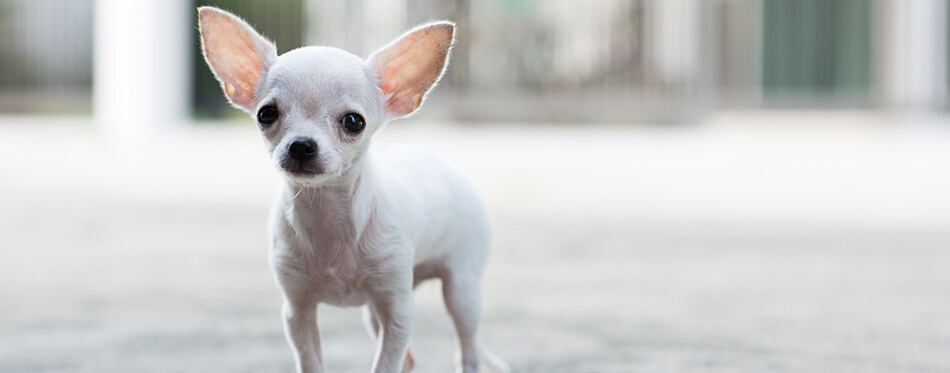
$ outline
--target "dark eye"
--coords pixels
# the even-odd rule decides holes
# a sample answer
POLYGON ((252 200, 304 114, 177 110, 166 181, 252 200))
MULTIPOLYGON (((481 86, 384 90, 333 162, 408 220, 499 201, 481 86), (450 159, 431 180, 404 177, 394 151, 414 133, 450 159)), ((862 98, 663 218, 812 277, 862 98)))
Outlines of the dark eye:
POLYGON ((276 107, 272 105, 267 105, 260 109, 257 115, 257 119, 259 123, 265 126, 272 124, 277 120, 279 115, 276 107))
POLYGON ((342 124, 344 128, 347 131, 353 134, 356 134, 360 132, 364 129, 365 125, 363 117, 358 114, 354 113, 349 113, 344 116, 342 120, 342 124))

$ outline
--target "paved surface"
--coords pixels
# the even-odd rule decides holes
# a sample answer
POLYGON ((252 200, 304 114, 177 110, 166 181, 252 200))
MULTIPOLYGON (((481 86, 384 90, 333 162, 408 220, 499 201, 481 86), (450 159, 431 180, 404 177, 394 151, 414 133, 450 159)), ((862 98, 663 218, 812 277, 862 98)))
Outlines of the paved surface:
MULTIPOLYGON (((843 119, 858 123, 856 128, 744 130, 742 119, 728 118, 697 129, 587 127, 563 128, 497 125, 469 128, 419 124, 390 128, 382 137, 424 143, 462 168, 485 194, 496 220, 496 247, 486 280, 483 334, 489 345, 519 372, 950 372, 950 172, 950 134, 943 130, 881 126, 878 119, 855 115, 843 119)), ((159 136, 142 145, 126 147, 102 143, 84 122, 0 118, 0 372, 289 372, 293 362, 278 320, 280 299, 266 263, 265 222, 274 179, 255 133, 242 127, 211 126, 159 136)), ((454 335, 433 283, 418 290, 414 343, 420 372, 451 372, 454 335)), ((335 372, 368 371, 373 352, 356 310, 324 307, 320 315, 327 369, 335 372)), ((837 124, 842 118, 819 116, 837 124)))

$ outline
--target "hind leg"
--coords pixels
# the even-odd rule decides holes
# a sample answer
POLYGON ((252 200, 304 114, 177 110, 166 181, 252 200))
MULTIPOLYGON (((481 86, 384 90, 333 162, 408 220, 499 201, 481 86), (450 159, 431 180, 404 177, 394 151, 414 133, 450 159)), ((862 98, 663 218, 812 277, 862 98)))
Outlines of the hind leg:
MULTIPOLYGON (((363 306, 363 316, 364 324, 368 332, 371 339, 376 343, 379 333, 379 328, 380 328, 377 316, 374 314, 369 306, 363 306)), ((415 364, 413 355, 410 348, 407 348, 406 355, 403 368, 403 372, 409 372, 413 370, 415 364)))
POLYGON ((480 293, 479 276, 473 272, 457 272, 449 273, 442 277, 442 287, 444 299, 447 309, 455 325, 460 345, 460 359, 457 372, 464 373, 477 373, 481 360, 476 335, 480 314, 480 293))
POLYGON ((486 349, 476 335, 480 317, 480 277, 472 273, 457 273, 442 276, 443 295, 447 309, 454 322, 460 343, 459 358, 457 372, 461 373, 486 372, 509 372, 510 368, 506 362, 486 349))

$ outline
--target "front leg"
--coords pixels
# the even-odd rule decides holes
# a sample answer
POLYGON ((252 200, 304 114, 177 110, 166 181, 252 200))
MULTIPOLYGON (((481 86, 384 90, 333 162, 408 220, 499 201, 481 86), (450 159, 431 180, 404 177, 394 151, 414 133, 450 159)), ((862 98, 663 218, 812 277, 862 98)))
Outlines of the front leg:
POLYGON ((404 280, 391 280, 384 289, 374 292, 370 306, 373 314, 378 318, 379 330, 379 335, 377 339, 377 351, 373 368, 373 372, 380 373, 397 373, 403 370, 404 359, 407 353, 414 311, 414 307, 412 295, 411 268, 409 273, 395 276, 404 280))
POLYGON ((284 324, 285 334, 293 350, 295 356, 297 372, 302 373, 323 373, 322 357, 316 311, 316 302, 309 301, 303 302, 295 302, 287 299, 283 306, 282 313, 284 324))

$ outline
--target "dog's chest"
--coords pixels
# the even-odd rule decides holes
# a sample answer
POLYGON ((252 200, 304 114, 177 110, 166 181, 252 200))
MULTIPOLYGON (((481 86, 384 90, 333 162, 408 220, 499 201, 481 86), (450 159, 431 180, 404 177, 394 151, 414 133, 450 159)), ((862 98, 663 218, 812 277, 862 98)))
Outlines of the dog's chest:
POLYGON ((366 282, 367 274, 364 269, 372 266, 359 255, 355 247, 324 245, 318 243, 314 245, 299 245, 292 247, 282 255, 281 265, 276 265, 275 270, 280 276, 302 288, 306 289, 320 301, 340 306, 357 306, 365 303, 367 293, 366 282))
POLYGON ((322 302, 340 306, 358 306, 366 303, 370 290, 367 286, 374 275, 374 268, 379 268, 379 264, 353 238, 337 236, 311 229, 295 229, 291 226, 285 226, 281 236, 275 237, 275 244, 272 252, 274 269, 282 285, 304 292, 322 302))

